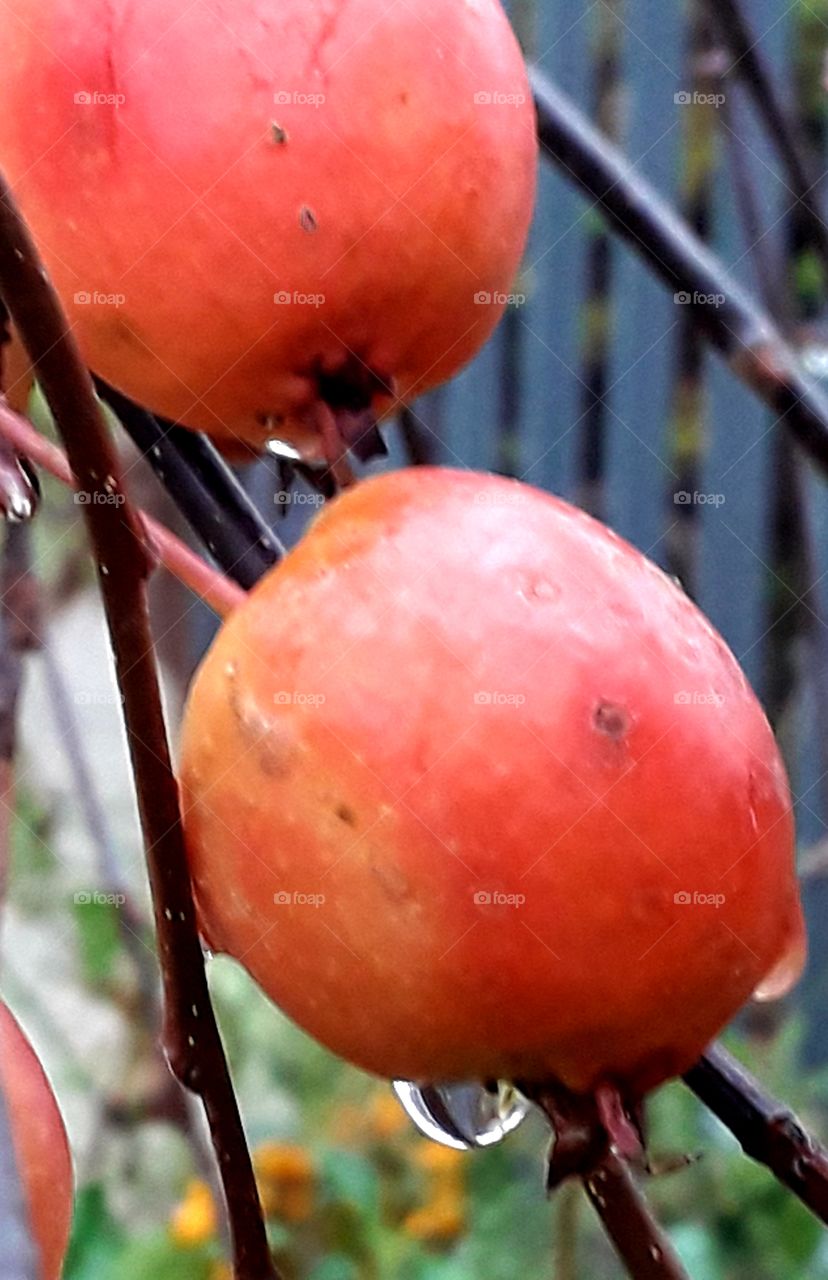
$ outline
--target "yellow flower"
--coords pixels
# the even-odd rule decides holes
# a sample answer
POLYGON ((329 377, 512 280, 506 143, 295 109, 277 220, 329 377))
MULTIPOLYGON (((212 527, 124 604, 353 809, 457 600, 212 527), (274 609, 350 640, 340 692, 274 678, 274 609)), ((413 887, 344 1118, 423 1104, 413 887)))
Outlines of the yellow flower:
POLYGON ((386 1140, 395 1137, 402 1132, 410 1130, 410 1123, 400 1104, 391 1092, 385 1090, 372 1096, 368 1108, 368 1125, 372 1133, 377 1139, 386 1140))
POLYGON ((308 1152, 298 1145, 269 1142, 258 1147, 253 1154, 253 1162, 265 1216, 278 1217, 287 1222, 299 1222, 307 1220, 312 1215, 314 1204, 315 1178, 313 1163, 308 1152))
POLYGON ((203 1243, 213 1238, 217 1230, 217 1212, 211 1189, 206 1182, 193 1178, 187 1185, 184 1197, 173 1213, 170 1223, 170 1232, 174 1241, 183 1247, 192 1247, 203 1243))
POLYGON ((418 1145, 414 1158, 419 1166, 428 1174, 436 1178, 446 1178, 452 1181, 462 1182, 468 1153, 423 1139, 418 1145))
POLYGON ((465 1153, 427 1141, 421 1141, 415 1150, 414 1159, 425 1175, 428 1189, 426 1205, 408 1215, 403 1225, 408 1234, 427 1243, 448 1244, 465 1230, 465 1153))
POLYGON ((425 1243, 440 1244, 448 1244, 457 1238, 465 1229, 465 1216, 459 1204, 439 1199, 407 1216, 402 1227, 408 1235, 425 1243))

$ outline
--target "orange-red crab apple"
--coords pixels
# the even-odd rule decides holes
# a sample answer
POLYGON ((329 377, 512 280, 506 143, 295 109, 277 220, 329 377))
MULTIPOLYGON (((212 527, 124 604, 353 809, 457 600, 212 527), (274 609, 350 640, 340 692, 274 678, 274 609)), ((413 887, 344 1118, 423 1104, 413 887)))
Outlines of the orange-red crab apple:
POLYGON ((291 440, 312 455, 330 406, 345 433, 359 429, 361 412, 381 411, 452 375, 485 342, 512 292, 533 207, 537 149, 534 112, 522 55, 498 0, 139 0, 15 0, 0 6, 0 161, 56 282, 87 360, 97 373, 149 408, 234 445, 260 446, 269 436, 291 440))
POLYGON ((758 987, 769 994, 793 982, 804 955, 788 783, 771 730, 732 653, 683 591, 645 557, 586 514, 523 484, 469 472, 415 468, 369 480, 330 504, 303 540, 226 621, 194 681, 185 718, 181 774, 189 854, 203 929, 212 947, 237 957, 281 1008, 329 1048, 372 1072, 414 1080, 485 1079, 558 1080, 577 1091, 608 1081, 638 1093, 691 1066, 709 1041, 758 987))

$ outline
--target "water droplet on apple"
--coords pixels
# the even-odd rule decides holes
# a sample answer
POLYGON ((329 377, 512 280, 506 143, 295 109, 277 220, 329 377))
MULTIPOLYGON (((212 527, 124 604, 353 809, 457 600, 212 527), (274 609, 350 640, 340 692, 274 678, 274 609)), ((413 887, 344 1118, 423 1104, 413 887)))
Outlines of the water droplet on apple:
POLYGON ((302 462, 304 456, 290 443, 277 437, 272 437, 265 441, 264 450, 279 460, 302 462))
POLYGON ((799 928, 795 933, 779 959, 772 967, 753 992, 752 999, 758 1002, 769 1001, 780 998, 789 992, 802 974, 806 957, 806 944, 804 932, 799 928))
POLYGON ((483 1148, 499 1143, 523 1121, 531 1104, 508 1085, 500 1084, 494 1092, 476 1083, 458 1083, 420 1086, 406 1081, 394 1081, 394 1093, 419 1132, 436 1143, 460 1150, 483 1148))

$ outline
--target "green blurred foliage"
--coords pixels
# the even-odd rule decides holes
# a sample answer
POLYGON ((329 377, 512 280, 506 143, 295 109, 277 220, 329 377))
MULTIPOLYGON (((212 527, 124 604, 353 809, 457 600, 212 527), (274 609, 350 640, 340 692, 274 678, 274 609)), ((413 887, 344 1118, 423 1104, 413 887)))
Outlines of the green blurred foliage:
MULTIPOLYGON (((269 1150, 276 1162, 308 1161, 301 1208, 272 1204, 273 1182, 259 1174, 269 1212, 270 1242, 286 1280, 514 1280, 515 1276, 568 1274, 553 1268, 553 1260, 571 1258, 575 1277, 618 1280, 624 1275, 585 1201, 577 1214, 564 1213, 564 1195, 582 1196, 578 1188, 547 1201, 542 1182, 548 1131, 537 1114, 501 1146, 476 1153, 448 1155, 441 1173, 424 1166, 424 1152, 437 1149, 416 1134, 385 1086, 328 1055, 270 1006, 236 965, 220 958, 210 963, 211 982, 257 1158, 269 1150), (439 1206, 448 1186, 458 1218, 443 1235, 439 1206)), ((707 1280, 828 1280, 828 1252, 820 1224, 764 1170, 743 1157, 730 1136, 678 1081, 660 1090, 650 1101, 648 1119, 650 1153, 656 1173, 643 1178, 644 1189, 692 1276, 707 1280)), ((160 1207, 155 1223, 137 1232, 107 1182, 96 1181, 81 1188, 65 1280, 229 1280, 225 1248, 212 1228, 190 1245, 176 1239, 175 1216, 187 1218, 188 1184, 203 1177, 191 1153, 181 1172, 178 1201, 160 1207)), ((802 1028, 791 1016, 762 1040, 734 1030, 729 1046, 816 1128, 825 1128, 826 1074, 805 1076, 796 1066, 802 1028)), ((189 1225, 198 1233, 198 1214, 189 1225)))

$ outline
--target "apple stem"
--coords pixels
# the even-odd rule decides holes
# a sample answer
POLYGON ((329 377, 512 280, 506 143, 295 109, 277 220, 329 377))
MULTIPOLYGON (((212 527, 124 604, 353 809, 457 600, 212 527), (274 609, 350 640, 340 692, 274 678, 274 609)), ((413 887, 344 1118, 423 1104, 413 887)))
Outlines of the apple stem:
POLYGON ((579 1177, 615 1248, 633 1280, 688 1280, 687 1274, 633 1179, 616 1143, 618 1135, 640 1156, 637 1129, 617 1088, 608 1084, 603 1085, 593 1094, 575 1094, 556 1082, 538 1086, 516 1081, 516 1087, 539 1106, 550 1123, 555 1138, 549 1159, 547 1185, 550 1191, 571 1177, 579 1177))
POLYGON ((279 1280, 269 1249, 249 1151, 210 997, 198 932, 180 815, 178 790, 172 767, 158 681, 147 601, 147 582, 154 558, 146 528, 121 487, 118 464, 91 381, 49 278, 4 179, 0 176, 0 293, 37 373, 80 490, 100 497, 83 505, 114 655, 149 870, 163 978, 165 1013, 164 1041, 170 1063, 179 1080, 200 1094, 209 1123, 230 1219, 235 1280, 279 1280))

